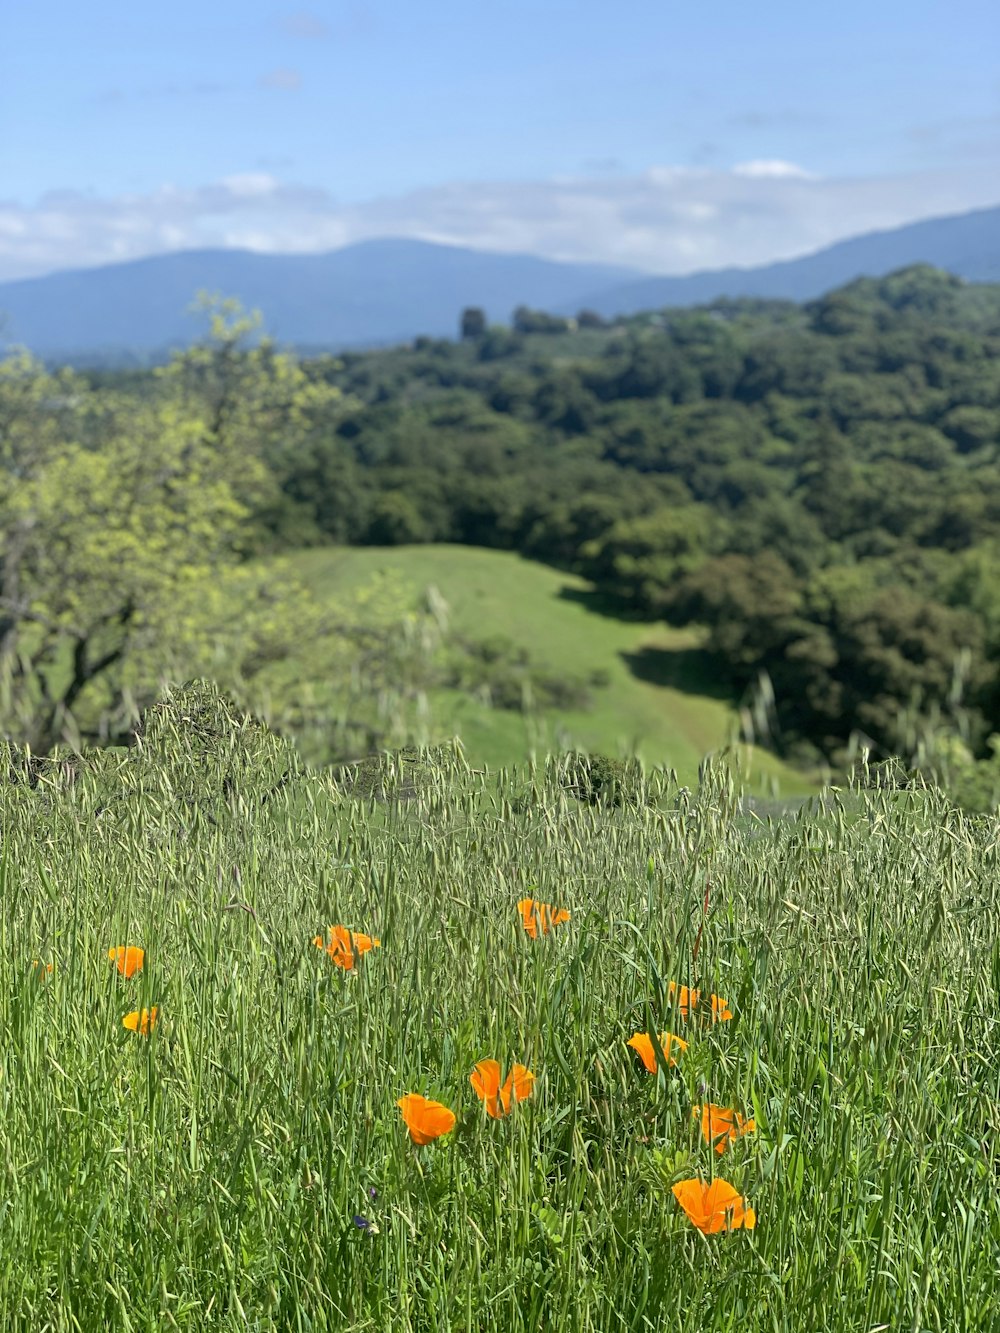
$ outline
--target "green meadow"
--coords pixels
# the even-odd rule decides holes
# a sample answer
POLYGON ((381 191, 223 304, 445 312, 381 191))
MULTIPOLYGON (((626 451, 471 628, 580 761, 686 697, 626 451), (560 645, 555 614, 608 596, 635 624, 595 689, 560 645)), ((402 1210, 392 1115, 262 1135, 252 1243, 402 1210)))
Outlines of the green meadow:
POLYGON ((962 816, 936 791, 831 790, 786 821, 739 816, 731 772, 713 762, 689 797, 671 772, 652 767, 634 805, 585 805, 568 793, 558 761, 498 771, 470 764, 458 748, 403 782, 387 762, 379 799, 362 800, 328 774, 304 771, 286 744, 216 708, 163 708, 136 751, 89 755, 74 782, 53 766, 32 786, 15 764, 2 790, 3 1057, 0 1078, 0 1324, 10 1330, 392 1330, 399 1333, 598 1331, 986 1330, 1000 1326, 1000 1195, 997 1191, 1000 1063, 997 821, 962 816), (756 1227, 702 1232, 676 1202, 674 1184, 725 1179, 756 1214, 756 1227), (533 1072, 531 1095, 491 1119, 469 1080, 485 1058, 533 1072), (454 1128, 422 1147, 412 1143, 396 1102, 415 1092, 452 1110, 454 1128), (756 1128, 715 1154, 692 1109, 712 1102, 754 1120, 756 1128), (337 924, 380 940, 345 968, 312 942, 337 924), (649 1074, 628 1043, 635 1033, 679 1035, 688 1047, 649 1074), (569 919, 532 939, 517 906, 526 897, 567 910, 569 919), (122 976, 107 952, 126 945, 144 950, 142 970, 122 976), (157 1008, 148 1036, 122 1026, 125 1015, 157 1008), (702 1002, 684 1014, 671 981, 700 989, 702 1002), (712 1024, 708 995, 725 998, 732 1018, 712 1024))
MULTIPOLYGON (((587 581, 508 552, 441 544, 391 548, 351 547, 298 552, 286 558, 286 567, 319 607, 365 586, 381 571, 402 580, 417 594, 434 586, 447 606, 448 633, 472 640, 502 636, 550 670, 586 676, 593 671, 607 672, 607 684, 593 690, 590 708, 554 710, 532 717, 482 704, 465 691, 442 689, 431 692, 430 709, 435 730, 442 736, 460 735, 471 762, 495 766, 521 763, 531 755, 577 747, 610 755, 639 754, 645 763, 675 768, 684 783, 696 781, 700 760, 728 743, 739 720, 728 691, 716 678, 697 631, 621 619, 602 610, 587 581)), ((743 745, 737 748, 738 768, 749 790, 803 796, 819 789, 811 776, 793 769, 763 749, 743 745)), ((287 698, 307 681, 321 699, 325 685, 323 664, 310 659, 307 647, 260 678, 280 698, 287 698)))

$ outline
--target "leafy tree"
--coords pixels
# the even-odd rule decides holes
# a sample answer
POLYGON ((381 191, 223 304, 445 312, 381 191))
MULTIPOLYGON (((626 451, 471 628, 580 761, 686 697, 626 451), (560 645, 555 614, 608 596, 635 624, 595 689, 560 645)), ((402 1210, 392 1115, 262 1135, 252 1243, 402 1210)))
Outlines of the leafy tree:
MULTIPOLYGON (((71 376, 53 376, 19 352, 0 367, 0 461, 5 477, 0 503, 0 704, 4 729, 44 752, 58 740, 123 736, 141 701, 125 688, 126 667, 177 634, 176 609, 194 587, 204 587, 254 543, 247 536, 253 506, 275 492, 271 475, 255 451, 260 423, 295 425, 317 404, 340 395, 308 384, 300 370, 265 343, 245 352, 240 344, 256 327, 233 302, 213 303, 210 340, 175 358, 157 377, 157 392, 127 403, 113 391, 84 390, 71 376), (89 719, 89 730, 82 732, 75 715, 89 719), (101 420, 103 433, 95 439, 94 418, 101 420)), ((147 673, 143 688, 156 690, 147 673)))
POLYGON ((773 655, 786 647, 807 626, 803 616, 803 590, 789 566, 781 558, 766 551, 754 557, 728 553, 707 559, 666 589, 663 598, 667 619, 674 624, 700 623, 708 626, 707 648, 718 655, 740 684, 745 684, 756 670, 768 665, 773 655))
POLYGON ((577 324, 580 329, 601 329, 606 327, 607 323, 603 317, 598 313, 590 309, 580 309, 576 317, 577 324))
POLYGON ((553 316, 541 311, 533 310, 524 305, 520 305, 513 311, 512 324, 515 332, 522 334, 535 333, 551 334, 567 332, 571 328, 569 320, 562 317, 553 316))
POLYGON ((941 421, 941 430, 952 439, 961 454, 967 454, 987 447, 1000 445, 1000 411, 973 405, 961 405, 953 408, 945 414, 941 421))
POLYGON ((370 507, 368 529, 366 535, 367 542, 374 545, 400 545, 431 540, 432 532, 413 500, 404 490, 389 490, 375 497, 370 507))
MULTIPOLYGON (((46 750, 64 734, 73 735, 72 715, 82 696, 163 625, 179 590, 208 576, 238 549, 241 524, 249 514, 225 475, 225 462, 214 454, 197 423, 183 418, 169 402, 134 412, 129 433, 111 436, 99 451, 86 449, 69 439, 29 476, 8 475, 0 515, 6 618, 0 672, 3 687, 2 712, 35 750, 46 750)), ((118 691, 111 711, 124 704, 118 691)))
POLYGON ((661 508, 646 516, 616 522, 602 537, 584 544, 581 549, 585 570, 597 583, 637 610, 649 615, 662 614, 664 606, 673 606, 677 585, 689 572, 702 566, 712 539, 714 527, 711 512, 703 506, 688 505, 681 508, 661 508))
POLYGON ((487 321, 484 311, 477 307, 468 307, 462 311, 460 326, 460 335, 463 340, 475 340, 481 338, 487 331, 487 321))

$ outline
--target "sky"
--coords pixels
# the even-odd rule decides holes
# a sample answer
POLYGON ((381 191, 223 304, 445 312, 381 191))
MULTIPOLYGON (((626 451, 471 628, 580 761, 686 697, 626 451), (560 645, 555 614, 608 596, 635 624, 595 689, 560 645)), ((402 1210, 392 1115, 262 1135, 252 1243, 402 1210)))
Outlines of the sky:
POLYGON ((674 273, 789 258, 866 231, 1000 203, 1000 4, 995 0, 842 0, 827 6, 803 0, 489 0, 315 0, 306 7, 262 0, 35 0, 5 7, 0 17, 0 281, 114 262, 179 249, 227 246, 286 253, 330 250, 371 236, 411 236, 454 244, 674 273))

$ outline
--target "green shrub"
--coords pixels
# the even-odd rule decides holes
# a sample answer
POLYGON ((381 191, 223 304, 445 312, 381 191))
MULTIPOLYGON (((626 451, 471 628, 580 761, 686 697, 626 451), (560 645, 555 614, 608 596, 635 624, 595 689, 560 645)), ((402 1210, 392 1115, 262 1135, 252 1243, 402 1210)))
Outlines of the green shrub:
POLYGON ((367 757, 359 761, 339 766, 333 773, 337 786, 348 795, 360 800, 401 801, 414 799, 432 785, 437 774, 453 765, 456 752, 453 745, 443 744, 433 747, 407 746, 395 751, 367 757))
POLYGON ((237 797, 262 799, 303 770, 292 744, 275 735, 265 723, 238 705, 212 681, 194 680, 168 690, 156 704, 144 711, 135 732, 136 762, 147 777, 166 783, 175 794, 185 801, 237 797))
POLYGON ((568 755, 563 788, 586 804, 618 807, 643 805, 647 799, 641 766, 636 758, 616 759, 605 755, 574 752, 568 755))

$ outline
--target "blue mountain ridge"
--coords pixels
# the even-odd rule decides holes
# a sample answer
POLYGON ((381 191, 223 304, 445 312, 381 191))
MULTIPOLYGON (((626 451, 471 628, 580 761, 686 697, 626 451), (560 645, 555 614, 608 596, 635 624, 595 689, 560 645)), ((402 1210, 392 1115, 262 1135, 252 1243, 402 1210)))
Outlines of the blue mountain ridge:
POLYGON ((1000 206, 956 215, 926 220, 893 229, 873 232, 839 242, 807 256, 754 268, 727 268, 674 277, 648 277, 591 292, 582 303, 604 316, 630 314, 640 310, 701 304, 723 297, 749 297, 806 301, 861 277, 878 277, 915 263, 927 263, 972 282, 1000 282, 1000 206))
POLYGON ((403 238, 373 239, 317 255, 271 255, 232 249, 182 251, 96 268, 67 271, 0 284, 0 337, 50 359, 158 355, 202 335, 206 322, 189 311, 197 290, 207 290, 237 297, 248 307, 262 309, 267 331, 281 343, 303 347, 339 349, 400 343, 421 334, 456 337, 462 308, 481 305, 492 322, 507 322, 517 304, 568 315, 588 307, 607 317, 740 296, 807 300, 861 276, 878 277, 914 262, 930 263, 969 281, 1000 281, 1000 206, 861 235, 800 258, 754 268, 731 268, 673 277, 649 275, 615 266, 558 262, 527 255, 500 254, 403 238))

